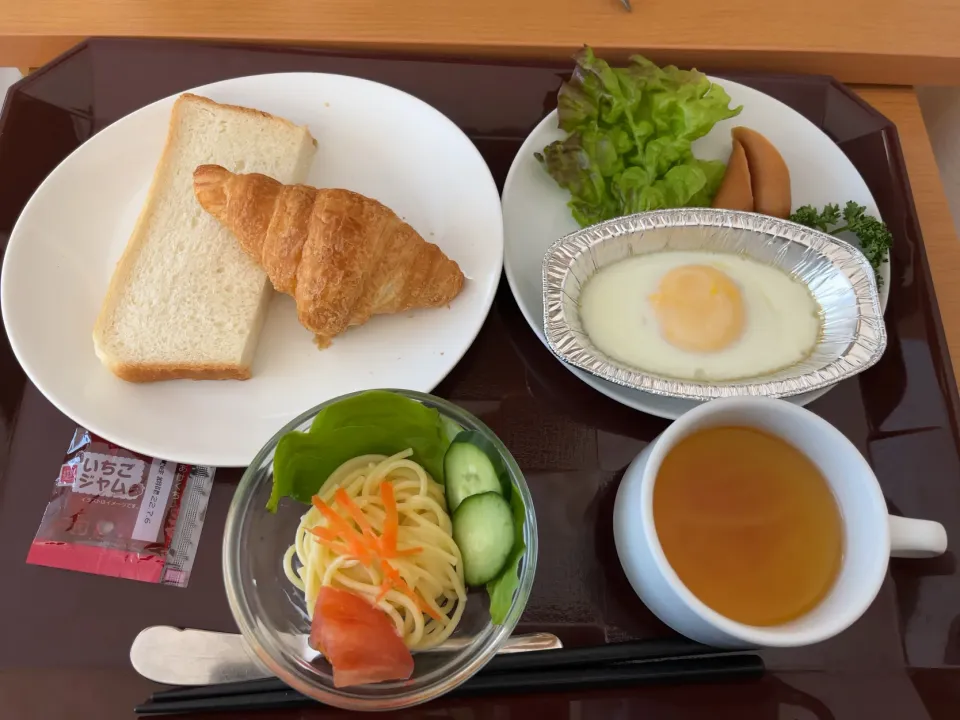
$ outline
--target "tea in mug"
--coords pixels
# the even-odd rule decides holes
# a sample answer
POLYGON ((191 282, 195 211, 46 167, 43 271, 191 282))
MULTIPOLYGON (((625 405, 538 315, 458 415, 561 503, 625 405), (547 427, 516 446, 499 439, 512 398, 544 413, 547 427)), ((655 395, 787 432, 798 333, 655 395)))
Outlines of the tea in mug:
POLYGON ((666 558, 684 585, 706 605, 734 621, 755 626, 768 626, 786 623, 810 611, 827 595, 839 572, 843 553, 843 525, 838 505, 826 480, 812 461, 786 441, 756 429, 744 427, 716 427, 698 431, 679 442, 666 456, 657 475, 653 495, 653 513, 655 528, 666 558))

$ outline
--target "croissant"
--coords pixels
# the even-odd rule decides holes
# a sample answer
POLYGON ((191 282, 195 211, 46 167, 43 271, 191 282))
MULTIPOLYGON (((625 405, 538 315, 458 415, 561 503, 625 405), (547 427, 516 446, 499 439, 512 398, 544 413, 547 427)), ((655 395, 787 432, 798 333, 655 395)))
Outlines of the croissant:
POLYGON ((194 172, 194 192, 201 206, 235 234, 244 251, 264 269, 276 290, 295 297, 300 323, 315 334, 317 345, 322 348, 349 327, 367 322, 373 315, 402 312, 409 309, 438 307, 448 304, 461 290, 465 279, 458 265, 380 202, 344 189, 318 189, 303 185, 285 185, 262 174, 235 174, 218 165, 201 165, 194 172))

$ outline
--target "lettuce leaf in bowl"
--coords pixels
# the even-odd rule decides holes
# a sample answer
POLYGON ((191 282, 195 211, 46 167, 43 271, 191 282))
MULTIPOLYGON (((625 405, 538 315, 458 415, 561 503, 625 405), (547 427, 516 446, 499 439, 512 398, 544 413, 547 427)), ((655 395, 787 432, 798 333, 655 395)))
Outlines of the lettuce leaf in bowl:
POLYGON ((307 504, 335 469, 348 460, 364 454, 390 455, 413 448, 413 458, 438 482, 443 482, 443 457, 450 444, 449 430, 438 411, 406 397, 386 391, 368 391, 331 404, 318 413, 307 432, 290 431, 280 439, 275 453, 273 467, 273 487, 266 509, 275 511, 281 498, 287 496, 307 504))
POLYGON ((524 528, 526 520, 526 511, 522 497, 516 487, 511 484, 509 498, 513 520, 515 537, 513 547, 501 572, 496 578, 488 583, 486 587, 490 600, 490 611, 492 622, 497 625, 503 624, 512 605, 514 593, 520 585, 519 574, 519 565, 526 552, 526 546, 524 538, 524 528))
POLYGON ((709 132, 717 122, 736 116, 742 108, 731 108, 728 93, 697 70, 681 70, 672 66, 661 68, 640 56, 633 56, 626 68, 612 68, 587 46, 575 56, 577 64, 570 81, 563 84, 558 95, 558 119, 560 128, 570 133, 568 137, 549 145, 535 156, 556 182, 572 194, 568 204, 574 217, 581 226, 632 213, 666 208, 710 205, 725 172, 724 162, 699 160, 692 154, 692 143, 709 132))

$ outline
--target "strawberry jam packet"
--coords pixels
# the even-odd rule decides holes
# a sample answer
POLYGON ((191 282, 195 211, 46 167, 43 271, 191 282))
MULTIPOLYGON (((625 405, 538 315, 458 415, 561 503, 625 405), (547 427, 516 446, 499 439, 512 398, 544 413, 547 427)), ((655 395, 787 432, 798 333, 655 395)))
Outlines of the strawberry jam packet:
POLYGON ((82 428, 76 428, 38 531, 27 556, 27 563, 182 587, 187 585, 200 536, 215 471, 213 467, 187 465, 149 457, 117 446, 82 428))

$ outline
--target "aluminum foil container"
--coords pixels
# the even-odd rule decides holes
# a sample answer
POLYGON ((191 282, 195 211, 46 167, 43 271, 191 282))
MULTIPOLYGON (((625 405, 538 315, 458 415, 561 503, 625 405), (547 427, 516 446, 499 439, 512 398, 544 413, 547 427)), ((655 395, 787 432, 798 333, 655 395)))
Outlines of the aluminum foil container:
POLYGON ((840 239, 794 223, 756 214, 736 211, 686 208, 643 213, 608 221, 577 231, 557 241, 546 253, 543 264, 545 336, 552 351, 564 361, 614 383, 655 394, 702 401, 715 398, 745 395, 782 397, 800 394, 830 385, 860 372, 876 363, 886 347, 886 334, 873 267, 856 247, 840 239), (796 364, 766 375, 727 381, 686 380, 648 373, 607 356, 592 344, 580 322, 579 295, 584 285, 598 270, 631 256, 670 250, 693 250, 739 254, 780 268, 808 286, 821 310, 821 336, 811 355, 796 364))

